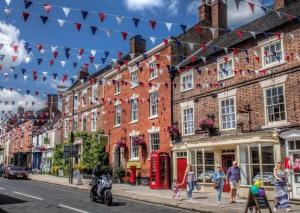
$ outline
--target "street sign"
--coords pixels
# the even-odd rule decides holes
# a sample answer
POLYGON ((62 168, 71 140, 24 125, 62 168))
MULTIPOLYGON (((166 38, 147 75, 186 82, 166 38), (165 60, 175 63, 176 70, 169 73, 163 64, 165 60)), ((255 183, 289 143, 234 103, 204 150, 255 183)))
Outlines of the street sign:
POLYGON ((99 144, 104 146, 108 145, 109 141, 109 135, 99 134, 98 137, 99 144))
MULTIPOLYGON (((64 148, 64 157, 70 157, 71 155, 70 156, 71 152, 71 145, 65 145, 64 148)), ((73 145, 72 150, 73 155, 72 153, 73 158, 74 157, 77 157, 78 155, 78 147, 75 145, 73 145)))

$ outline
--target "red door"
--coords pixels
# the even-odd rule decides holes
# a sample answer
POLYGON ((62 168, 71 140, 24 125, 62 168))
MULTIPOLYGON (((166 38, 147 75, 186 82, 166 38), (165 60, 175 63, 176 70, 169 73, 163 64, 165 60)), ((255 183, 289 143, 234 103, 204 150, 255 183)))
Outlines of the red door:
MULTIPOLYGON (((187 158, 177 158, 177 183, 179 184, 183 182, 183 180, 187 166, 187 158)), ((186 188, 186 184, 184 184, 179 187, 181 188, 186 188)))
MULTIPOLYGON (((225 174, 227 175, 228 170, 232 165, 232 163, 235 159, 235 155, 231 154, 233 155, 223 155, 222 158, 222 167, 225 174)), ((228 181, 226 179, 226 182, 225 182, 223 191, 226 192, 230 192, 230 185, 228 181)))

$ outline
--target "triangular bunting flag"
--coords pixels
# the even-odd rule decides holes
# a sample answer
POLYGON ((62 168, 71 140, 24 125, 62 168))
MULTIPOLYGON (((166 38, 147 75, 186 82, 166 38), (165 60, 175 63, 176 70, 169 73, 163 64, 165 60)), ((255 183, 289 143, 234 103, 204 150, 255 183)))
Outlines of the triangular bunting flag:
POLYGON ((106 58, 108 57, 110 52, 108 51, 104 51, 104 54, 106 58))
POLYGON ((101 58, 102 64, 105 64, 106 58, 101 58))
POLYGON ((124 17, 120 16, 116 16, 116 20, 119 25, 123 22, 124 17))
POLYGON ((105 30, 107 37, 111 37, 112 31, 108 29, 109 30, 105 30))
POLYGON ((40 65, 42 63, 43 59, 39 58, 37 60, 38 65, 40 65))
POLYGON ((5 56, 6 55, 1 54, 3 55, 0 55, 0 60, 3 61, 3 60, 5 56))
POLYGON ((171 23, 165 23, 167 28, 170 33, 171 31, 171 29, 173 24, 171 23))
POLYGON ((122 37, 124 41, 128 38, 127 37, 128 33, 126 32, 121 32, 122 37))
POLYGON ((12 56, 12 60, 14 63, 17 59, 17 56, 12 56))
POLYGON ((29 13, 25 12, 21 13, 23 14, 24 21, 26 22, 30 15, 29 13))
POLYGON ((66 17, 68 16, 70 12, 70 8, 64 7, 62 7, 64 13, 66 17))
POLYGON ((68 60, 70 56, 70 50, 72 50, 68 47, 65 47, 65 55, 68 60))
POLYGON ((47 14, 48 13, 50 12, 52 7, 49 3, 45 3, 44 6, 44 8, 47 14))
POLYGON ((194 43, 188 43, 190 50, 193 51, 194 47, 194 43))
POLYGON ((105 19, 106 15, 103 13, 99 13, 99 17, 101 22, 103 22, 105 19))
POLYGON ((81 30, 81 26, 83 26, 79 23, 74 23, 77 30, 80 31, 81 30))
POLYGON ((53 52, 53 57, 56 59, 58 55, 58 52, 56 51, 53 52))
POLYGON ((80 61, 82 58, 82 56, 81 55, 77 55, 77 59, 80 61))
POLYGON ((96 70, 98 70, 100 66, 99 64, 94 64, 96 70))
POLYGON ((52 48, 51 46, 51 52, 53 53, 57 50, 57 46, 53 46, 52 48))
POLYGON ((154 45, 156 41, 156 38, 154 37, 150 37, 150 39, 153 44, 154 45))
POLYGON ((47 16, 40 16, 41 19, 44 25, 47 21, 48 19, 48 17, 47 16))
POLYGON ((266 15, 267 13, 267 8, 262 6, 261 7, 261 8, 266 15))
POLYGON ((88 11, 83 11, 82 9, 81 13, 84 20, 85 20, 88 14, 88 11))
POLYGON ((254 39, 256 39, 256 32, 250 31, 249 33, 251 34, 254 39))
POLYGON ((217 29, 215 28, 209 27, 209 29, 211 33, 213 38, 215 37, 215 33, 217 29))
POLYGON ((135 27, 138 27, 138 25, 140 21, 140 19, 136 18, 132 18, 132 19, 134 23, 135 27))
POLYGON ((64 27, 63 26, 65 22, 65 20, 57 19, 58 23, 60 27, 64 27))
POLYGON ((93 35, 95 35, 96 31, 97 33, 98 28, 94 26, 92 26, 90 27, 93 35))
POLYGON ((89 56, 90 62, 93 63, 95 58, 94 56, 89 56))
POLYGON ((82 56, 84 51, 84 49, 83 48, 79 48, 78 51, 78 55, 82 56))
POLYGON ((253 2, 248 2, 248 4, 253 14, 254 14, 255 4, 251 3, 253 2))
POLYGON ((60 61, 63 68, 66 64, 66 61, 60 61))
POLYGON ((27 69, 21 68, 21 71, 23 75, 25 74, 26 70, 27 69))
POLYGON ((5 8, 4 11, 7 17, 8 16, 12 13, 12 10, 8 8, 5 8))
POLYGON ((5 0, 5 1, 8 7, 10 5, 11 1, 12 0, 5 0))
POLYGON ((154 20, 150 20, 149 22, 152 29, 155 29, 156 25, 157 22, 154 20))
POLYGON ((27 0, 24 0, 25 9, 28 9, 32 4, 32 2, 27 0))
POLYGON ((129 54, 131 59, 132 61, 135 57, 135 53, 131 53, 129 54))
POLYGON ((73 67, 76 68, 78 64, 77 62, 73 62, 73 67))
POLYGON ((90 51, 93 57, 96 55, 97 51, 96 50, 92 50, 90 51))
POLYGON ((24 59, 27 64, 30 62, 31 58, 29 57, 25 57, 25 59, 24 59))
POLYGON ((51 66, 54 64, 54 60, 50 60, 49 63, 50 67, 51 66))
POLYGON ((239 5, 241 0, 235 0, 237 11, 239 9, 239 5))
POLYGON ((238 36, 239 39, 242 39, 243 37, 243 32, 239 30, 237 30, 235 31, 237 36, 238 36))
POLYGON ((184 34, 186 32, 187 26, 188 25, 183 25, 181 24, 180 26, 184 34))

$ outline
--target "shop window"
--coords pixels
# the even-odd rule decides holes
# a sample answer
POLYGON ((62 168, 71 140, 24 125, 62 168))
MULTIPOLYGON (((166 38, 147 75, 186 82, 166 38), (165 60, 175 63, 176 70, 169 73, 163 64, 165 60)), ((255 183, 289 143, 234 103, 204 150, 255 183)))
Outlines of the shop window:
POLYGON ((191 154, 191 162, 190 162, 195 173, 197 180, 201 181, 202 182, 208 183, 212 182, 212 176, 214 172, 215 168, 214 167, 215 162, 214 161, 214 152, 205 152, 204 155, 204 163, 203 160, 203 156, 202 151, 192 151, 191 154))
POLYGON ((240 156, 239 163, 240 161, 241 179, 241 185, 251 185, 256 181, 262 179, 265 186, 272 185, 274 184, 274 179, 273 172, 275 164, 274 151, 274 146, 264 146, 260 147, 257 145, 248 146, 240 146, 240 156), (261 162, 260 159, 260 151, 261 153, 261 162))

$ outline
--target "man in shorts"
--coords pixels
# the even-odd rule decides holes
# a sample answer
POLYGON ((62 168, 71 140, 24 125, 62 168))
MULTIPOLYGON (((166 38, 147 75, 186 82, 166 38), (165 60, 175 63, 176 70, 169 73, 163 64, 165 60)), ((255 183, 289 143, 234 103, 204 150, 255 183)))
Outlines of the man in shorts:
POLYGON ((227 177, 230 184, 231 190, 231 199, 232 199, 231 203, 236 203, 236 199, 237 191, 239 186, 240 178, 241 180, 240 170, 238 166, 236 161, 233 161, 232 163, 232 167, 230 167, 227 173, 227 177))

